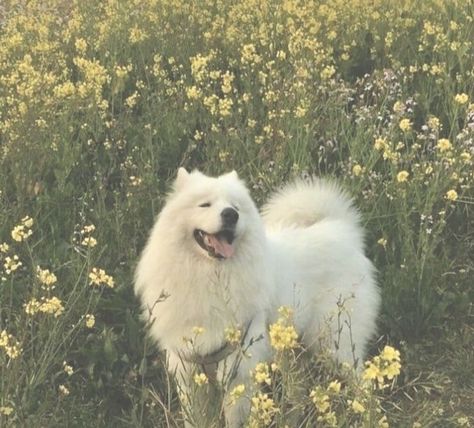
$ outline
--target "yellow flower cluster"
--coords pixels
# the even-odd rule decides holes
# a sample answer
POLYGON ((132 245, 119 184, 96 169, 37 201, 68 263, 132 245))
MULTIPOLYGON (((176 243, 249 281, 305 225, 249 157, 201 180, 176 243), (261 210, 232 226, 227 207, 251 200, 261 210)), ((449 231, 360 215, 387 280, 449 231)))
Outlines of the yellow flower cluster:
POLYGON ((452 201, 456 201, 458 198, 458 194, 455 189, 450 189, 452 190, 447 191, 445 197, 447 200, 452 201))
POLYGON ((462 105, 467 103, 469 100, 469 96, 467 95, 468 94, 463 93, 455 95, 455 99, 454 97, 455 102, 462 105))
POLYGON ((235 404, 238 399, 242 397, 246 389, 244 384, 237 384, 229 393, 230 403, 231 405, 235 404))
POLYGON ((13 413, 14 409, 10 406, 0 406, 0 415, 8 416, 13 413))
POLYGON ((0 332, 0 348, 3 348, 7 356, 11 359, 15 359, 21 354, 22 350, 18 341, 10 333, 9 335, 5 329, 0 332))
POLYGON ((20 224, 14 227, 11 233, 12 238, 16 241, 19 242, 25 241, 27 238, 31 236, 33 232, 31 228, 32 228, 33 224, 34 223, 32 218, 28 216, 27 216, 22 219, 20 224))
POLYGON ((43 270, 40 266, 37 266, 36 276, 39 281, 42 285, 42 288, 45 289, 51 290, 55 288, 54 284, 56 284, 57 280, 57 278, 55 274, 50 272, 47 268, 43 270))
POLYGON ((102 269, 96 268, 98 267, 93 267, 89 275, 90 282, 88 283, 92 286, 99 286, 104 285, 110 288, 114 288, 115 285, 113 277, 109 275, 102 269))
POLYGON ((94 327, 95 323, 95 316, 92 314, 86 314, 85 319, 85 321, 86 327, 90 329, 94 327))
POLYGON ((288 307, 281 307, 279 310, 280 316, 277 321, 277 322, 270 325, 269 330, 270 340, 272 347, 279 351, 291 349, 297 347, 297 343, 298 335, 294 327, 291 323, 292 317, 292 310, 288 307))
POLYGON ((331 408, 331 398, 335 397, 339 394, 341 389, 341 385, 339 381, 335 380, 328 384, 327 388, 324 388, 319 385, 310 391, 310 397, 316 409, 318 415, 317 417, 317 421, 322 423, 326 426, 333 427, 337 426, 337 419, 336 414, 331 408))
POLYGON ((91 225, 88 225, 84 226, 80 233, 83 238, 81 242, 81 245, 91 248, 95 247, 97 244, 97 240, 92 236, 90 235, 95 231, 95 227, 92 223, 91 225))
POLYGON ((409 173, 407 171, 403 170, 398 173, 396 177, 398 183, 403 183, 407 181, 409 177, 409 173))
POLYGON ((4 260, 4 269, 5 273, 9 275, 10 274, 14 272, 20 267, 22 266, 22 263, 17 255, 12 256, 14 257, 7 256, 4 260))
POLYGON ((69 376, 73 376, 72 375, 74 372, 74 370, 72 366, 66 363, 68 362, 64 361, 63 362, 63 369, 65 373, 69 376))
POLYGON ((359 176, 363 173, 364 169, 361 165, 357 164, 355 164, 352 169, 352 172, 355 177, 359 176))
POLYGON ((371 361, 366 362, 366 368, 363 373, 363 380, 376 381, 375 386, 381 388, 385 388, 385 378, 391 380, 400 374, 401 363, 400 362, 400 352, 394 348, 387 345, 379 355, 374 357, 371 361))
POLYGON ((358 400, 354 399, 355 400, 349 400, 349 404, 350 404, 352 409, 355 413, 360 414, 364 413, 366 410, 363 404, 361 404, 358 400))
POLYGON ((55 318, 59 317, 64 311, 64 307, 60 299, 54 296, 49 298, 47 297, 42 297, 39 301, 35 298, 32 298, 28 303, 24 304, 24 309, 27 314, 32 316, 38 313, 41 313, 54 315, 55 318))
POLYGON ((241 337, 242 333, 240 329, 232 327, 229 327, 225 329, 225 337, 226 341, 235 346, 241 343, 241 337))
POLYGON ((64 396, 68 396, 70 394, 70 390, 64 385, 60 384, 58 388, 59 393, 64 396))
POLYGON ((258 428, 262 426, 267 426, 271 424, 274 415, 280 411, 275 405, 274 400, 268 397, 268 394, 264 394, 259 392, 256 396, 252 397, 251 402, 251 414, 249 424, 249 428, 258 428))
POLYGON ((448 139, 442 138, 444 139, 439 139, 436 146, 437 150, 441 153, 443 153, 447 152, 452 149, 452 145, 450 141, 448 139))
POLYGON ((410 120, 406 118, 405 118, 401 120, 399 124, 399 128, 404 132, 409 132, 412 128, 412 124, 410 120))
POLYGON ((204 373, 198 373, 194 375, 194 381, 198 386, 202 386, 206 384, 208 384, 208 378, 206 374, 204 373))
POLYGON ((259 384, 266 383, 264 384, 271 385, 270 369, 267 363, 263 362, 261 362, 256 365, 253 376, 256 383, 259 384))

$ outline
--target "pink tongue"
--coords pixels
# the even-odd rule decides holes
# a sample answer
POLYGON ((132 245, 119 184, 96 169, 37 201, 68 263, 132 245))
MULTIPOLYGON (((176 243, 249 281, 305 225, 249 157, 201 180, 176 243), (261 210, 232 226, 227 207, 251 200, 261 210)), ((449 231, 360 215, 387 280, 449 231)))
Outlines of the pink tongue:
POLYGON ((228 243, 225 239, 219 240, 215 235, 209 234, 206 236, 208 240, 208 245, 213 248, 214 248, 215 252, 225 258, 228 258, 232 256, 234 252, 234 249, 232 245, 228 243))

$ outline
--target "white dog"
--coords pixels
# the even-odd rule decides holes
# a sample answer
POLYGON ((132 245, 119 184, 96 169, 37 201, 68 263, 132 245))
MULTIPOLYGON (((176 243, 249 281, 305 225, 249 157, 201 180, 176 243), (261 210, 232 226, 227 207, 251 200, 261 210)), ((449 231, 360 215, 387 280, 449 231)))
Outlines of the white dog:
MULTIPOLYGON (((328 324, 337 340, 330 340, 336 360, 361 363, 368 341, 375 331, 380 299, 372 264, 364 255, 363 232, 359 224, 359 216, 351 201, 336 185, 316 179, 308 182, 301 180, 289 185, 271 197, 260 215, 245 186, 235 171, 215 178, 208 177, 197 171, 190 173, 180 167, 174 187, 155 224, 137 267, 135 289, 141 300, 145 315, 152 318, 150 334, 168 354, 170 371, 176 374, 184 389, 193 364, 217 367, 217 374, 223 376, 223 368, 235 365, 231 386, 249 382, 249 372, 257 363, 272 358, 267 329, 281 306, 290 306, 294 312, 293 320, 300 339, 311 352, 318 352, 323 327, 328 324), (237 359, 238 352, 225 343, 225 328, 239 328, 242 332, 242 347, 250 347, 249 357, 237 359), (334 316, 342 300, 346 303, 342 322, 346 327, 341 329, 341 318, 334 316), (192 349, 183 337, 194 337, 192 349), (192 334, 197 326, 201 334, 192 334)), ((245 421, 249 410, 245 400, 239 400, 240 404, 225 407, 227 426, 238 427, 245 421)))

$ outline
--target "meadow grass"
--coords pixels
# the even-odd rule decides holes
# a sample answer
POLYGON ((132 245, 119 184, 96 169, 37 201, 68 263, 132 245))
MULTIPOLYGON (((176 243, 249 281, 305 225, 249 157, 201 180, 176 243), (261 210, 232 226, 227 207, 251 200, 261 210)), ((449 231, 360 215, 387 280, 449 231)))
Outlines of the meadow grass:
MULTIPOLYGON (((179 165, 215 174, 236 169, 260 205, 270 191, 294 176, 335 176, 354 197, 367 230, 367 252, 378 268, 383 304, 378 338, 374 340, 364 382, 346 367, 336 367, 324 353, 313 357, 298 352, 298 343, 279 349, 273 362, 256 368, 254 391, 234 390, 235 399, 252 399, 251 426, 335 426, 466 427, 474 425, 473 221, 474 93, 474 7, 471 1, 319 1, 122 0, 3 0, 0 9, 0 426, 180 426, 183 419, 173 381, 164 371, 164 357, 147 339, 132 290, 134 263, 179 165)), ((197 371, 195 394, 210 393, 211 384, 197 371)), ((219 404, 212 409, 203 425, 219 427, 219 404)))

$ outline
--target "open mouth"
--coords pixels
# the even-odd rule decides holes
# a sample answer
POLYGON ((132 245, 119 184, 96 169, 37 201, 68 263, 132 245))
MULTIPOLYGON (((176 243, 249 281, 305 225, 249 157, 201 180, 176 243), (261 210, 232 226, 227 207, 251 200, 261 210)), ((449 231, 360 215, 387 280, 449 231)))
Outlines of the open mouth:
POLYGON ((235 238, 235 234, 233 229, 224 229, 214 234, 211 234, 199 229, 194 229, 194 237, 199 246, 205 250, 210 256, 221 260, 226 259, 232 256, 234 252, 233 242, 235 238))

